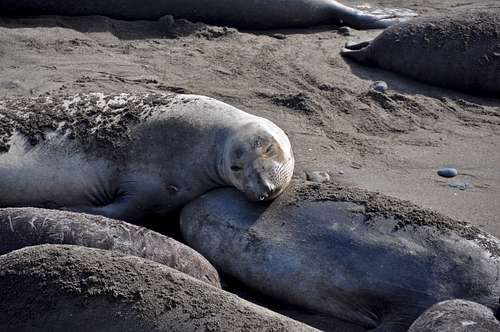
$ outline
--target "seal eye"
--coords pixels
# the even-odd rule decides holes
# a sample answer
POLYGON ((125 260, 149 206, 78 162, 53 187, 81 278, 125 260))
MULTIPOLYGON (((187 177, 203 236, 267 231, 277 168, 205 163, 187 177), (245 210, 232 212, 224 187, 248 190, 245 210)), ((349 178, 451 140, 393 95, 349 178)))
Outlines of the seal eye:
POLYGON ((272 151, 273 147, 273 145, 271 144, 266 148, 265 153, 270 153, 272 151))
POLYGON ((234 172, 238 172, 242 170, 242 168, 238 166, 234 165, 232 167, 231 165, 231 170, 234 172))

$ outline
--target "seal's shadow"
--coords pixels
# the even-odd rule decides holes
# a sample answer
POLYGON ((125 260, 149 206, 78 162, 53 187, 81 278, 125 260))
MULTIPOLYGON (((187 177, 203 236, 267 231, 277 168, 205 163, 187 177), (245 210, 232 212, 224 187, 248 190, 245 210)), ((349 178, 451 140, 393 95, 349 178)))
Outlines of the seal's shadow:
POLYGON ((223 27, 215 27, 209 26, 203 23, 192 23, 186 20, 174 20, 172 16, 167 15, 157 20, 145 20, 127 21, 114 19, 103 16, 67 16, 45 15, 47 16, 25 17, 0 17, 0 27, 9 29, 30 28, 64 28, 76 31, 82 33, 109 33, 121 40, 164 39, 173 39, 193 35, 204 37, 208 39, 216 38, 229 33, 233 30, 223 27))
POLYGON ((454 100, 464 100, 471 103, 479 104, 485 106, 500 107, 500 99, 494 97, 490 95, 470 94, 424 83, 397 73, 392 72, 374 67, 361 65, 350 59, 343 57, 343 59, 350 68, 353 75, 366 80, 377 81, 385 81, 388 85, 389 89, 398 93, 410 95, 421 95, 437 99, 447 98, 454 100))

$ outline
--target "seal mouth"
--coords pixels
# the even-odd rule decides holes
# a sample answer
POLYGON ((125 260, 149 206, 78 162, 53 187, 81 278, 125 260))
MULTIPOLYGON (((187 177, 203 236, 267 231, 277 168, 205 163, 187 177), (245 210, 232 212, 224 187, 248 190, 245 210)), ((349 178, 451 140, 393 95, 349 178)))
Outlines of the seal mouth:
POLYGON ((275 197, 276 190, 269 188, 269 187, 261 191, 257 192, 256 192, 250 189, 245 190, 244 193, 250 201, 264 201, 269 200, 275 197))

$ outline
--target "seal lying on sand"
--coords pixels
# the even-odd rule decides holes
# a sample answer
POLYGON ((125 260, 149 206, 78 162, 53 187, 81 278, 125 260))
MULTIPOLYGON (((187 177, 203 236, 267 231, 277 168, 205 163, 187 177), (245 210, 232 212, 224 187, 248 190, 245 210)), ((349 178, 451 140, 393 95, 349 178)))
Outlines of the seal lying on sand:
POLYGON ((485 332, 500 331, 500 323, 494 315, 491 309, 480 304, 474 302, 456 299, 441 302, 434 305, 423 313, 411 326, 408 332, 485 332))
POLYGON ((248 302, 234 295, 208 285, 163 265, 147 260, 114 252, 75 246, 45 245, 26 248, 0 256, 0 330, 7 331, 170 331, 318 331, 305 325, 248 302))
POLYGON ((326 24, 338 24, 343 23, 354 27, 366 29, 373 28, 384 28, 399 21, 415 14, 407 10, 381 10, 371 13, 361 11, 344 5, 334 0, 290 0, 286 1, 278 0, 207 0, 203 1, 195 0, 118 0, 111 1, 93 0, 79 0, 77 4, 63 0, 0 0, 0 7, 3 15, 14 15, 18 16, 35 15, 70 15, 74 16, 89 15, 101 15, 125 20, 152 19, 157 19, 165 15, 172 15, 176 18, 182 18, 194 21, 200 21, 211 24, 232 26, 241 28, 256 29, 303 27, 326 24))
POLYGON ((42 244, 63 244, 76 245, 116 251, 149 259, 168 266, 214 286, 220 288, 220 281, 217 271, 203 256, 187 246, 168 237, 147 229, 100 216, 53 210, 33 208, 7 208, 0 210, 0 254, 4 254, 24 247, 42 244))
POLYGON ((0 99, 0 150, 4 151, 0 156, 0 207, 19 207, 23 206, 61 208, 102 215, 121 220, 136 221, 149 215, 163 216, 213 188, 223 186, 235 186, 253 200, 273 199, 283 191, 292 177, 294 161, 290 143, 285 133, 269 120, 248 114, 222 102, 207 97, 191 95, 117 95, 88 94, 65 98, 52 97, 0 99))
POLYGON ((269 206, 248 202, 236 190, 218 189, 204 195, 184 207, 181 213, 181 231, 188 244, 201 253, 221 271, 235 277, 249 287, 280 300, 349 321, 368 328, 379 327, 381 331, 406 331, 412 322, 425 310, 438 301, 453 298, 469 299, 492 307, 496 305, 500 291, 500 241, 472 226, 452 220, 438 214, 395 199, 358 190, 329 186, 294 184, 269 206))
POLYGON ((500 8, 491 8, 486 11, 461 12, 417 19, 396 25, 386 30, 371 42, 365 42, 349 46, 342 51, 342 55, 363 64, 375 66, 402 74, 427 83, 444 87, 471 92, 494 94, 500 94, 500 8))

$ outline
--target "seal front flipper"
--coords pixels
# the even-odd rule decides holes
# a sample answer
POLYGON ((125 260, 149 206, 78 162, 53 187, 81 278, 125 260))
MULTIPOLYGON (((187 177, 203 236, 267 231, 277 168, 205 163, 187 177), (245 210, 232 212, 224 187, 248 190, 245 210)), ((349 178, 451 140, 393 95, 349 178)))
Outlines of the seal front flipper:
POLYGON ((138 210, 134 212, 134 207, 130 200, 125 198, 121 198, 113 202, 103 206, 89 206, 69 207, 65 207, 61 209, 63 210, 72 212, 85 213, 95 215, 101 215, 113 219, 127 221, 136 221, 139 217, 141 215, 138 210))
POLYGON ((358 43, 346 43, 345 47, 341 50, 341 55, 351 59, 359 63, 368 65, 372 64, 369 55, 368 57, 369 47, 372 41, 363 41, 358 43))

